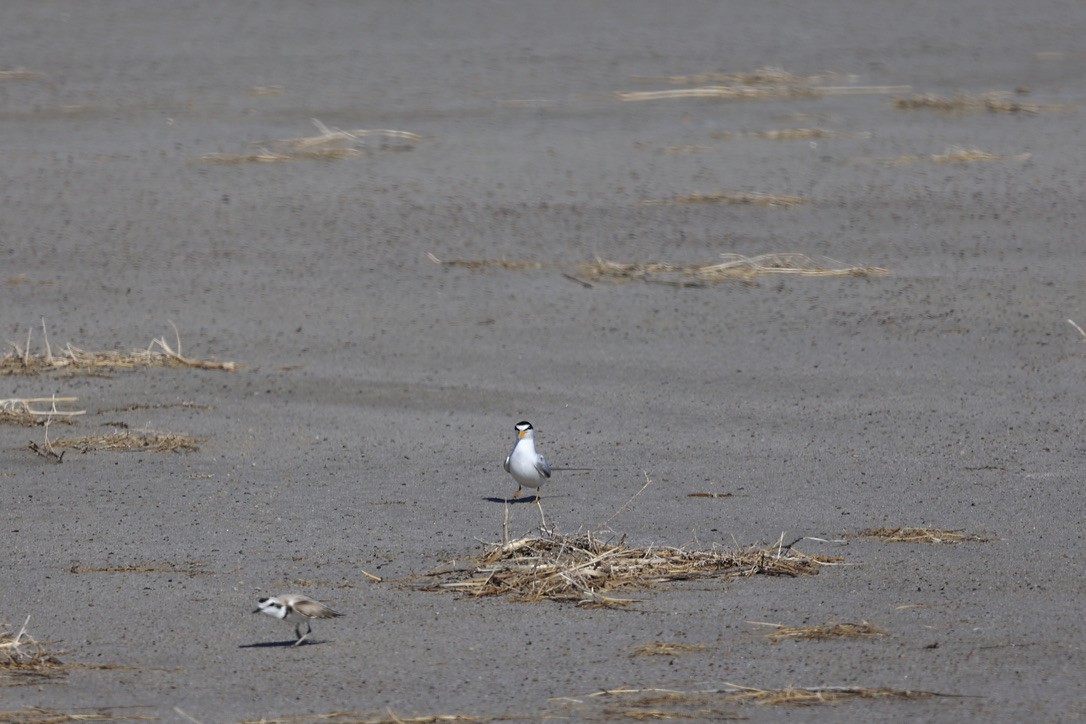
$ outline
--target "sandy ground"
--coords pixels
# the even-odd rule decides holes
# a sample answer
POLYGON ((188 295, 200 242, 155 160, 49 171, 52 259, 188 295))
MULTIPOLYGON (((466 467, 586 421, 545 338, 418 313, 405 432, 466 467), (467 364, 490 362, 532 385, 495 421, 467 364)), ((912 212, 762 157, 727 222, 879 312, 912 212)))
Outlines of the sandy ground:
MULTIPOLYGON (((28 629, 73 663, 131 668, 77 668, 51 683, 0 687, 0 709, 101 707, 173 721, 211 722, 352 710, 378 717, 456 714, 505 719, 629 719, 650 705, 639 695, 586 696, 601 689, 854 686, 936 691, 956 698, 867 701, 785 710, 710 698, 667 711, 803 721, 1055 721, 1086 717, 1082 481, 1086 340, 1067 320, 1085 323, 1083 224, 1086 11, 1080 2, 601 2, 87 2, 54 0, 0 4, 0 68, 41 74, 0 78, 0 317, 3 338, 40 349, 42 316, 54 347, 131 350, 179 327, 186 355, 239 362, 238 372, 162 369, 3 377, 0 397, 78 396, 79 425, 49 429, 52 438, 109 432, 111 422, 208 438, 197 453, 68 452, 58 466, 26 449, 44 429, 0 426, 0 521, 6 542, 0 587, 0 621, 28 629), (612 530, 631 543, 735 548, 806 537, 833 541, 870 526, 929 526, 992 535, 990 543, 801 542, 796 548, 846 559, 814 577, 695 581, 638 593, 641 602, 622 612, 417 591, 406 578, 499 540, 511 480, 500 467, 521 418, 532 420, 551 464, 594 469, 556 474, 542 499, 549 521, 563 532, 612 530), (1007 90, 1010 102, 1066 106, 1030 112, 900 110, 884 92, 767 99, 619 101, 612 92, 680 89, 665 77, 771 66, 835 86, 900 86, 945 96, 1007 90), (888 277, 775 277, 683 288, 654 282, 580 284, 562 274, 590 260, 696 262, 779 251, 890 269, 888 277), (396 129, 424 136, 413 143, 370 141, 359 158, 223 164, 202 155, 257 153, 253 143, 315 134, 311 118, 341 129, 396 129), (315 644, 288 649, 289 627, 250 612, 258 597, 298 588, 346 614, 315 625, 315 644), (881 639, 770 643, 756 621, 791 625, 863 620, 887 629, 881 639), (644 200, 726 192, 801 195, 809 202, 789 209, 718 202, 643 204, 644 200), (501 258, 547 262, 543 269, 439 267, 426 253, 445 259, 501 258), (633 648, 657 640, 705 647, 669 656, 631 656, 633 648), (751 133, 821 127, 839 136, 768 141, 751 133), (956 146, 1000 157, 956 165, 932 159, 956 146), (161 572, 77 572, 143 564, 161 572)), ((510 505, 513 534, 537 529, 535 505, 510 505)))

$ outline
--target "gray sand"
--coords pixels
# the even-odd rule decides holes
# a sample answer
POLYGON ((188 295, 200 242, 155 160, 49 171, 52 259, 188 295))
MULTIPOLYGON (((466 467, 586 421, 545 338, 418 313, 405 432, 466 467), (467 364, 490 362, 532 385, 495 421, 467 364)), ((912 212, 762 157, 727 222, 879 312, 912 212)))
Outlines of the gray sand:
MULTIPOLYGON (((600 718, 633 697, 585 697, 598 689, 857 686, 938 691, 962 697, 784 709, 714 702, 711 706, 761 721, 1066 720, 1086 716, 1082 548, 1086 341, 1066 320, 1086 323, 1083 253, 1085 11, 1079 2, 836 3, 600 2, 66 2, 0 4, 0 71, 23 67, 42 77, 0 79, 0 315, 3 338, 21 343, 45 316, 53 346, 131 350, 179 326, 186 355, 238 361, 239 372, 163 369, 3 378, 0 397, 76 395, 87 414, 76 427, 51 427, 51 437, 108 432, 111 421, 209 438, 197 453, 69 452, 58 466, 27 450, 43 429, 0 426, 1 521, 7 542, 0 594, 0 622, 28 628, 74 662, 131 666, 120 670, 77 669, 53 684, 0 687, 0 709, 95 707, 202 723, 341 710, 402 715, 600 718), (647 591, 625 612, 441 595, 364 577, 362 569, 390 580, 422 572, 500 539, 504 504, 516 486, 501 467, 517 420, 528 418, 553 465, 595 469, 557 474, 542 492, 548 520, 562 531, 597 530, 649 479, 652 483, 609 527, 635 545, 747 546, 805 537, 832 540, 870 526, 925 526, 991 534, 997 541, 951 545, 803 541, 798 549, 846 557, 814 577, 691 582, 647 591), (1037 113, 903 111, 878 93, 751 101, 618 101, 610 92, 675 88, 657 77, 770 66, 800 74, 837 73, 828 85, 904 85, 938 95, 1029 89, 1011 101, 1071 106, 1037 113), (442 259, 501 258, 573 264, 590 260, 707 262, 729 253, 793 252, 892 270, 883 278, 768 277, 689 289, 649 283, 579 285, 556 270, 475 270, 434 265, 427 251, 442 259), (220 164, 199 161, 207 153, 251 153, 250 142, 313 135, 312 117, 332 127, 409 130, 425 140, 347 160, 220 164), (259 597, 298 588, 347 614, 314 624, 316 644, 286 649, 290 627, 250 612, 259 597), (756 622, 810 624, 867 619, 890 632, 879 640, 768 643, 756 622), (805 195, 812 203, 789 209, 715 203, 643 205, 642 200, 721 191, 805 195), (781 141, 720 137, 720 133, 817 126, 855 136, 781 141), (957 145, 1007 157, 967 164, 882 162, 904 154, 931 157, 957 145), (73 573, 71 569, 166 562, 195 566, 196 573, 73 573), (706 646, 675 656, 631 657, 632 648, 657 640, 706 646), (690 498, 697 491, 732 491, 732 498, 690 498)), ((510 505, 515 535, 538 528, 535 505, 510 505)))

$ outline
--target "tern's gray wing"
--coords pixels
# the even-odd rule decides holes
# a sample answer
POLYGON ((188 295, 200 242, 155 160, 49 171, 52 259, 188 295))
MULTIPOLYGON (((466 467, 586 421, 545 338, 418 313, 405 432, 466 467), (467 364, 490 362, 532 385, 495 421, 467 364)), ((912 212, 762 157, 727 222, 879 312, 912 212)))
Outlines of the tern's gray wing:
POLYGON ((544 456, 538 454, 535 464, 536 470, 545 478, 549 478, 551 475, 551 469, 544 456))
POLYGON ((511 453, 509 454, 505 460, 503 464, 504 469, 506 472, 510 472, 511 457, 511 453))

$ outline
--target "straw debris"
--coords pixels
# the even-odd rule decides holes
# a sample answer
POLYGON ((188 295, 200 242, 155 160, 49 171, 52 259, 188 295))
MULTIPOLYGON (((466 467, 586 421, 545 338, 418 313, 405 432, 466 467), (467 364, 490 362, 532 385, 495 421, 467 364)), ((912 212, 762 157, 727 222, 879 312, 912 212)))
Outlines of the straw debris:
POLYGON ((442 714, 413 716, 403 716, 395 714, 390 708, 380 714, 368 714, 356 711, 339 711, 316 714, 287 715, 276 717, 262 717, 258 719, 243 719, 237 724, 298 724, 317 721, 332 721, 351 724, 439 724, 461 722, 483 722, 490 721, 490 717, 483 717, 459 714, 442 714))
POLYGON ((851 537, 873 538, 888 542, 906 542, 936 544, 943 543, 974 542, 991 542, 992 537, 982 535, 965 533, 951 530, 913 527, 880 527, 878 528, 867 528, 856 533, 851 537))
POLYGON ((68 571, 73 574, 92 573, 163 573, 182 574, 190 577, 209 574, 204 568, 205 562, 197 560, 190 560, 182 563, 164 562, 154 562, 99 566, 85 566, 74 563, 68 571))
POLYGON ((783 538, 770 547, 754 547, 738 551, 702 550, 656 546, 637 548, 603 540, 590 532, 570 536, 544 530, 539 534, 488 546, 481 554, 464 565, 448 564, 425 574, 437 580, 423 588, 430 591, 458 592, 472 596, 503 596, 515 601, 533 602, 546 600, 572 603, 587 607, 624 607, 638 599, 613 597, 610 592, 646 589, 658 584, 703 578, 733 578, 757 575, 782 576, 815 575, 822 566, 838 563, 842 558, 803 553, 783 545, 783 538))
POLYGON ((20 66, 13 69, 4 70, 0 70, 0 80, 38 80, 46 78, 46 74, 28 70, 20 66))
POLYGON ((270 163, 304 159, 329 160, 365 156, 379 150, 385 151, 410 150, 417 143, 425 139, 421 136, 407 131, 384 129, 364 129, 344 130, 327 126, 317 119, 311 119, 318 131, 318 135, 297 137, 249 143, 258 149, 254 152, 237 154, 231 153, 213 153, 201 155, 200 160, 206 163, 238 164, 243 163, 270 163))
POLYGON ((497 268, 511 270, 542 269, 549 266, 543 262, 530 260, 511 260, 503 258, 497 259, 488 258, 476 259, 464 259, 442 260, 428 251, 427 256, 433 263, 446 266, 457 267, 473 270, 481 270, 491 268, 497 268))
POLYGON ((608 280, 614 282, 638 281, 683 286, 696 286, 714 284, 728 280, 749 281, 760 275, 783 274, 806 276, 849 276, 864 277, 883 276, 890 272, 885 268, 869 266, 828 266, 819 264, 806 255, 795 253, 777 253, 748 257, 737 254, 721 254, 723 261, 714 263, 676 264, 658 262, 636 263, 622 263, 597 259, 596 263, 586 263, 578 266, 578 277, 587 281, 608 280))
POLYGON ((682 195, 666 199, 645 199, 640 202, 645 205, 679 204, 696 203, 722 203, 732 205, 751 205, 772 208, 788 208, 807 203, 808 198, 795 195, 781 195, 762 193, 741 193, 719 192, 710 194, 692 194, 682 195))
POLYGON ((829 79, 840 79, 839 74, 828 74, 801 76, 776 66, 763 66, 752 71, 734 72, 712 71, 688 75, 675 75, 660 77, 645 77, 638 80, 657 81, 664 81, 677 85, 698 85, 708 83, 731 85, 811 85, 825 82, 829 79))
POLYGON ((206 439, 181 434, 147 431, 136 431, 124 430, 104 435, 90 435, 77 438, 63 438, 53 441, 52 446, 74 449, 82 453, 100 450, 168 452, 195 452, 206 439))
POLYGON ((678 654, 707 650, 707 647, 703 645, 661 641, 656 641, 638 646, 631 652, 631 656, 635 657, 642 656, 672 656, 678 654))
POLYGON ((899 97, 894 100, 895 107, 905 110, 928 109, 951 113, 964 113, 982 111, 1001 113, 1020 113, 1033 114, 1048 110, 1066 110, 1069 106, 1062 104, 1047 104, 1025 103, 1012 100, 1010 92, 999 91, 977 95, 961 93, 948 97, 931 94, 918 94, 908 97, 899 97))
POLYGON ((848 622, 801 626, 787 626, 779 624, 752 622, 758 625, 770 626, 775 629, 765 636, 774 643, 787 639, 794 639, 827 640, 839 638, 858 638, 882 636, 886 635, 886 631, 865 621, 857 623, 848 622))
POLYGON ((790 128, 784 129, 745 132, 719 131, 711 133, 710 137, 715 140, 749 139, 762 140, 829 139, 847 138, 852 139, 866 139, 872 135, 868 132, 854 132, 834 131, 822 128, 790 128))
POLYGON ((28 426, 42 425, 49 421, 70 424, 75 423, 72 418, 85 414, 86 410, 57 410, 57 403, 72 402, 77 401, 78 397, 62 397, 52 396, 37 398, 22 398, 0 399, 0 424, 10 424, 28 426), (40 405, 46 403, 50 404, 50 409, 41 409, 40 405))
POLYGON ((64 675, 66 668, 62 661, 46 649, 45 644, 34 639, 26 630, 30 617, 28 615, 21 628, 14 633, 9 629, 0 630, 0 685, 21 685, 38 684, 64 675))
POLYGON ((883 160, 883 162, 892 165, 899 165, 913 163, 921 161, 932 161, 938 163, 964 164, 982 161, 993 161, 1004 160, 1025 161, 1031 157, 1031 153, 1026 153, 1007 156, 1003 156, 973 148, 951 146, 942 154, 923 155, 905 154, 883 160))
POLYGON ((731 684, 725 684, 732 690, 727 693, 727 700, 739 703, 751 703, 768 706, 782 705, 793 706, 805 706, 830 703, 837 703, 860 699, 879 699, 888 698, 916 700, 949 695, 919 690, 903 690, 881 687, 814 687, 810 688, 790 687, 779 689, 762 689, 731 684))
POLYGON ((0 375, 31 375, 60 370, 76 373, 90 373, 106 369, 120 369, 146 366, 163 367, 186 367, 230 371, 236 370, 237 366, 234 362, 208 361, 190 358, 182 355, 179 334, 176 334, 176 349, 168 343, 164 337, 153 339, 146 349, 125 353, 114 351, 88 352, 69 343, 57 355, 53 355, 43 323, 44 352, 37 354, 31 352, 32 330, 28 330, 26 345, 9 342, 14 351, 0 357, 0 375))
POLYGON ((69 722, 126 721, 153 721, 157 719, 153 716, 133 714, 117 714, 110 708, 81 708, 68 711, 64 711, 42 707, 25 707, 19 710, 8 710, 0 711, 0 722, 15 724, 63 724, 69 722))

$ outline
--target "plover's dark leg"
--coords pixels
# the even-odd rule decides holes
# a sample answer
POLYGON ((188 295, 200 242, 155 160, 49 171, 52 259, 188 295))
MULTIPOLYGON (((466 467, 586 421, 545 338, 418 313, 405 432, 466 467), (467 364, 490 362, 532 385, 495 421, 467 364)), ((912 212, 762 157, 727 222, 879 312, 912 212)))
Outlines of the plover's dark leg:
POLYGON ((295 632, 297 637, 298 637, 293 646, 298 646, 308 637, 311 632, 311 626, 309 621, 304 621, 307 627, 306 634, 301 634, 301 624, 304 622, 299 622, 296 626, 295 632))

